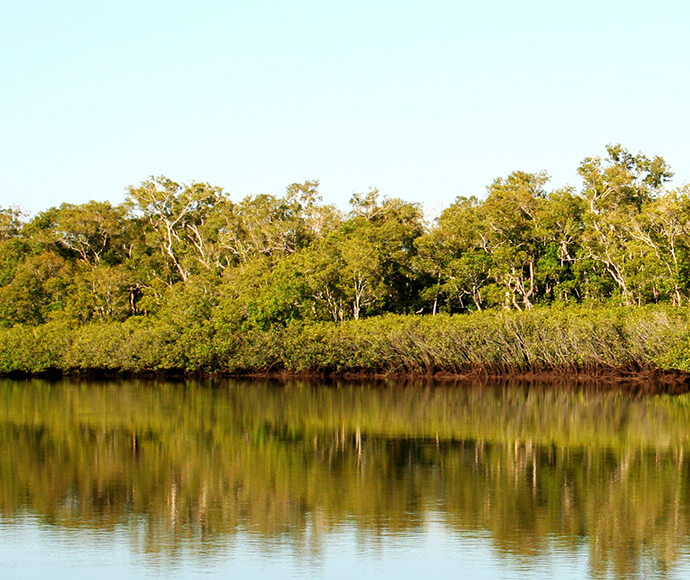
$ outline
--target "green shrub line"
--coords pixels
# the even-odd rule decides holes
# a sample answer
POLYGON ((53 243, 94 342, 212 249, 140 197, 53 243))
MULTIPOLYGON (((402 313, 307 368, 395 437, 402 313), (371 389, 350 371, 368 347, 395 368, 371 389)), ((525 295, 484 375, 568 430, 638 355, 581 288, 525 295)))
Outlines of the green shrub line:
POLYGON ((334 374, 360 373, 439 374, 461 375, 478 372, 494 376, 521 373, 598 373, 605 371, 625 373, 654 370, 690 372, 690 309, 658 305, 639 307, 546 307, 525 311, 492 311, 455 315, 440 314, 435 316, 389 315, 339 323, 316 322, 241 331, 224 326, 212 319, 187 327, 174 326, 169 320, 133 317, 123 322, 92 323, 73 328, 62 322, 51 322, 34 327, 20 326, 0 330, 0 375, 99 372, 122 374, 155 373, 220 373, 237 375, 275 372, 334 374))

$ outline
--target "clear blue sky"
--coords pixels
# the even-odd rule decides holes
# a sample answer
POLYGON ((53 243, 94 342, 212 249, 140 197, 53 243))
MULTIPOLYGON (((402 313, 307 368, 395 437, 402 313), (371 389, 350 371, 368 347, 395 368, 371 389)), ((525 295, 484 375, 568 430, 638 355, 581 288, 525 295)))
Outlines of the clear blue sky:
POLYGON ((90 199, 123 201, 126 186, 160 173, 179 181, 206 181, 223 187, 235 200, 249 193, 282 193, 289 183, 317 177, 326 201, 345 207, 351 194, 376 186, 386 194, 424 203, 430 214, 450 204, 457 195, 484 194, 487 183, 514 170, 548 170, 553 186, 578 185, 575 169, 584 156, 602 154, 607 143, 620 142, 632 151, 663 155, 677 173, 676 185, 690 181, 690 4, 682 1, 500 1, 470 2, 438 0, 424 1, 182 1, 6 0, 0 4, 0 179, 0 206, 18 204, 32 213, 63 202, 81 203, 90 199))

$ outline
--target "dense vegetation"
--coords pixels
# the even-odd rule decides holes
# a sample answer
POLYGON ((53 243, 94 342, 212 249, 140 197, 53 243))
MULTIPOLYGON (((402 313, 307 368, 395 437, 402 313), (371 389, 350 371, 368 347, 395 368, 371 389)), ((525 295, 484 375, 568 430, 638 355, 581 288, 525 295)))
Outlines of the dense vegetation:
POLYGON ((376 190, 352 196, 349 214, 321 202, 316 181, 289 185, 284 196, 256 195, 235 202, 219 188, 205 183, 180 184, 161 176, 131 188, 123 205, 94 201, 81 205, 64 204, 26 220, 18 209, 0 209, 0 372, 90 368, 121 370, 338 370, 387 369, 454 372, 478 367, 490 371, 611 366, 636 367, 663 365, 685 368, 686 307, 690 299, 690 188, 665 189, 672 174, 663 158, 632 154, 620 146, 608 146, 605 157, 586 158, 579 167, 582 187, 547 190, 547 174, 516 172, 492 182, 485 198, 459 197, 431 224, 425 222, 420 206, 397 199, 381 198, 376 190), (645 320, 630 308, 661 303, 645 320), (473 312, 470 317, 449 315, 473 312))

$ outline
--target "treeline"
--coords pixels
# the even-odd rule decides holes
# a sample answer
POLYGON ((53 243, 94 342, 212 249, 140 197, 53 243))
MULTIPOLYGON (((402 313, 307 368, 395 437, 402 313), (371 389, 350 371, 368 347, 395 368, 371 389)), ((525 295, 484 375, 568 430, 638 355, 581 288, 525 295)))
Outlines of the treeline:
MULTIPOLYGON (((532 310, 535 306, 570 304, 625 306, 665 303, 678 307, 690 302, 690 188, 665 189, 672 174, 663 158, 632 154, 620 146, 609 146, 604 157, 587 158, 579 165, 582 187, 547 190, 547 174, 515 172, 490 184, 485 198, 459 197, 432 224, 426 223, 420 205, 382 196, 376 190, 353 196, 347 214, 321 201, 316 180, 289 186, 284 196, 256 195, 235 202, 219 188, 205 183, 180 184, 164 177, 153 178, 130 190, 122 205, 93 201, 82 205, 64 204, 27 219, 17 209, 0 209, 0 325, 7 344, 23 333, 79 341, 80 331, 107 345, 109 334, 123 336, 156 327, 159 344, 174 344, 182 331, 198 354, 199 364, 182 361, 164 363, 161 355, 145 368, 213 368, 251 333, 279 334, 292 327, 342 322, 386 314, 450 314, 489 310, 532 310)), ((130 360, 129 367, 151 355, 147 353, 130 360)), ((14 357, 5 345, 5 357, 14 357)))

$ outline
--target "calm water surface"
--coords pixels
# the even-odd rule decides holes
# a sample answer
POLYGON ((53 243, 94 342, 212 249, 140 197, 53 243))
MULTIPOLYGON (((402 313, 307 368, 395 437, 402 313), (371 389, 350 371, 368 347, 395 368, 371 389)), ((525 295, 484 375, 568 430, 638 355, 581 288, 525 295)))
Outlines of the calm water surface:
POLYGON ((0 381, 0 564, 3 578, 206 578, 215 576, 313 578, 418 578, 430 574, 468 578, 569 578, 690 577, 690 395, 658 396, 569 386, 481 385, 325 385, 234 382, 197 383, 0 381))

